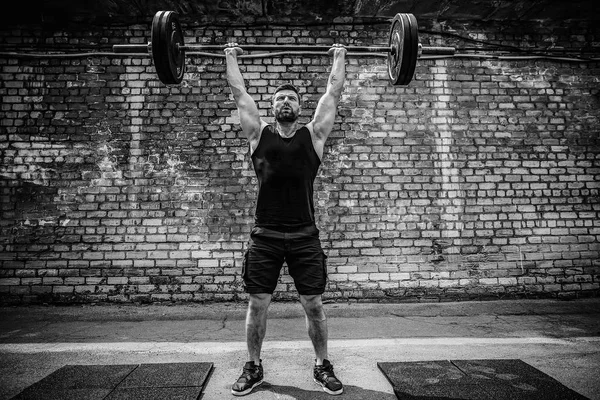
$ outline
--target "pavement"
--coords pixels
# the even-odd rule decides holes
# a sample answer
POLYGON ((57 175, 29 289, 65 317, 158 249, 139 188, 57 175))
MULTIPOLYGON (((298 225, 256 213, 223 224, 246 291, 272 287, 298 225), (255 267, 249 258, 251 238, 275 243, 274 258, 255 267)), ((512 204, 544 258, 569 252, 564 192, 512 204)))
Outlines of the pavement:
MULTIPOLYGON (((379 304, 373 303, 330 303, 325 305, 329 328, 329 354, 337 376, 345 385, 345 393, 339 398, 357 400, 396 400, 392 386, 379 369, 376 363, 448 360, 519 359, 557 380, 567 387, 593 400, 600 399, 600 298, 572 300, 511 300, 472 302, 379 304)), ((232 399, 231 384, 236 380, 247 357, 244 336, 245 303, 215 303, 209 304, 149 305, 111 304, 56 306, 20 306, 0 307, 0 400, 9 399, 41 379, 67 365, 113 365, 191 363, 213 363, 214 367, 203 390, 202 400, 232 399)), ((312 380, 313 349, 307 335, 301 305, 295 301, 271 304, 267 332, 262 355, 266 382, 245 399, 331 399, 312 380)))

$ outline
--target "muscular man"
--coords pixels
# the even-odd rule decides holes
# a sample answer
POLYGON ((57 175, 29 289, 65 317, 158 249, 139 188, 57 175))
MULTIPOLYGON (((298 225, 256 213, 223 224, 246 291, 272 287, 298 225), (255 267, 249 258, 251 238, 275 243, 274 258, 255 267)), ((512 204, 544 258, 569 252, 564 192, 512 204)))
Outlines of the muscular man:
POLYGON ((242 274, 249 301, 246 320, 246 335, 249 359, 243 368, 243 373, 232 387, 232 393, 237 396, 246 395, 263 382, 263 368, 260 355, 267 324, 267 310, 276 287, 282 265, 286 261, 305 312, 308 331, 316 356, 313 374, 315 380, 327 393, 336 395, 343 393, 343 385, 335 376, 332 365, 328 359, 328 334, 326 317, 323 309, 322 298, 326 283, 326 257, 322 249, 315 221, 313 198, 313 184, 323 157, 324 145, 332 129, 345 77, 345 47, 335 44, 328 53, 334 57, 326 91, 318 103, 312 120, 305 127, 298 124, 301 106, 298 90, 292 84, 284 84, 275 89, 272 99, 272 112, 276 122, 269 124, 263 120, 252 97, 247 93, 237 60, 243 49, 231 42, 226 49, 227 78, 237 106, 242 130, 249 143, 251 157, 259 185, 254 226, 251 233, 249 247, 245 257, 242 274))

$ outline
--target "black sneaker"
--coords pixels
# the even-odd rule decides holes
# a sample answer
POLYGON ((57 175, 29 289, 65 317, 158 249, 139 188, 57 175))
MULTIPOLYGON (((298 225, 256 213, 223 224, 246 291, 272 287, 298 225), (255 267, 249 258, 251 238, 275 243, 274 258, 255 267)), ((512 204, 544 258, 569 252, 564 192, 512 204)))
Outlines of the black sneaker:
POLYGON ((248 394, 256 387, 263 383, 263 370, 262 363, 257 365, 252 361, 248 361, 243 368, 243 372, 239 379, 233 385, 231 391, 233 395, 238 396, 243 396, 248 394))
POLYGON ((329 394, 334 395, 338 395, 343 393, 343 386, 341 382, 337 379, 333 371, 333 366, 328 360, 324 360, 322 366, 315 365, 314 370, 314 379, 317 384, 321 385, 324 391, 329 394))

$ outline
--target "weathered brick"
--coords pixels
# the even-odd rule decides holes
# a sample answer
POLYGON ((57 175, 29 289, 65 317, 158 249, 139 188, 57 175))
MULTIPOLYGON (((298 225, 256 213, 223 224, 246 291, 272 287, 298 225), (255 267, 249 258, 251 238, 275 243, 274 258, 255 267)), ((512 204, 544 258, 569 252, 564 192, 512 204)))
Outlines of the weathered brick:
POLYGON ((0 278, 0 286, 16 286, 20 285, 21 281, 21 279, 19 278, 0 278))

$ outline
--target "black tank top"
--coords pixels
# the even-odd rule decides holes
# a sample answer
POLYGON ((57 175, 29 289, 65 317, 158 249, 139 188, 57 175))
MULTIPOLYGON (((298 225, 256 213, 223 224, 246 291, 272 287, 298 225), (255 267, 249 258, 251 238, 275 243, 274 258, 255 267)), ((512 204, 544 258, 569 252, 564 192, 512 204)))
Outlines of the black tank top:
POLYGON ((321 162, 314 148, 309 130, 305 127, 298 129, 293 137, 286 139, 281 137, 272 126, 268 125, 262 131, 259 143, 251 157, 259 185, 259 189, 255 217, 256 226, 282 231, 290 231, 315 224, 313 197, 313 184, 321 162))

